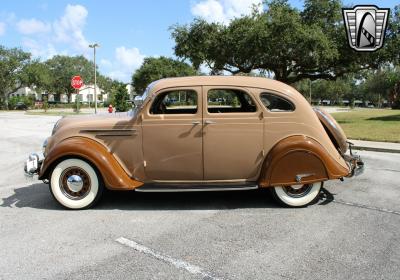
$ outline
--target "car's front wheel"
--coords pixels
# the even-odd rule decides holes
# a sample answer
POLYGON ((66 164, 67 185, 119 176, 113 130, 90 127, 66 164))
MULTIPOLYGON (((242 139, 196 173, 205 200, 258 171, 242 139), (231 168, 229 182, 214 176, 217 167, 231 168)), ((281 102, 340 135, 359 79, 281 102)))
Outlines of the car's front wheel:
POLYGON ((303 207, 309 204, 314 201, 317 197, 322 187, 323 183, 321 182, 316 182, 316 183, 300 185, 286 186, 279 186, 271 188, 273 195, 277 201, 286 206, 295 207, 303 207))
POLYGON ((93 206, 101 197, 103 190, 103 184, 102 179, 91 165, 85 161, 75 158, 70 158, 62 161, 55 166, 50 177, 50 189, 55 199, 66 208, 73 209, 84 209, 93 206))

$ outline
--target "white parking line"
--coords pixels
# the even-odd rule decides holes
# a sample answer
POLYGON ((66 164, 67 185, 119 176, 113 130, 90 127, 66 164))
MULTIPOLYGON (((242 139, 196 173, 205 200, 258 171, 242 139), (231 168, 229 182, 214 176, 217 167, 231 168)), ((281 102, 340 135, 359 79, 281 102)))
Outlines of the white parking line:
POLYGON ((361 204, 339 200, 333 199, 335 200, 331 200, 335 203, 341 204, 349 206, 353 206, 355 207, 367 209, 382 212, 398 215, 400 215, 400 212, 398 211, 378 207, 361 204))
POLYGON ((194 275, 199 275, 203 277, 203 279, 216 280, 222 280, 222 278, 216 277, 211 274, 212 273, 207 272, 200 267, 191 264, 181 260, 168 256, 156 251, 136 242, 123 237, 121 237, 115 240, 121 244, 122 244, 132 248, 137 251, 151 256, 157 259, 173 265, 174 266, 179 269, 183 269, 194 275))

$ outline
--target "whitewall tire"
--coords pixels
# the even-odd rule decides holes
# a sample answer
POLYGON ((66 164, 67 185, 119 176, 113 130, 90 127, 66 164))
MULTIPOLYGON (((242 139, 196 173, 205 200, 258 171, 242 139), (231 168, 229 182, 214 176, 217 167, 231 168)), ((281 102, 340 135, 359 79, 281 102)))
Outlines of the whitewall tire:
POLYGON ((65 207, 71 209, 83 209, 88 208, 95 204, 102 195, 103 187, 102 179, 91 165, 85 161, 75 158, 70 158, 62 161, 56 165, 52 172, 50 179, 50 189, 52 194, 57 201, 65 207))
POLYGON ((309 204, 315 200, 318 196, 322 187, 323 182, 317 182, 315 183, 302 185, 284 186, 272 187, 271 190, 276 200, 280 203, 286 206, 295 207, 303 207, 309 204))

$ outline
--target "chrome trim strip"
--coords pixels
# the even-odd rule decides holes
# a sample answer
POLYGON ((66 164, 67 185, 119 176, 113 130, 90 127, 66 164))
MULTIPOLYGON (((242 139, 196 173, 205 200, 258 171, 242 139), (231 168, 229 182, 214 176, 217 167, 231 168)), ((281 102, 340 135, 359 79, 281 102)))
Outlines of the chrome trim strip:
POLYGON ((223 184, 232 184, 241 185, 239 184, 246 185, 250 185, 255 182, 254 181, 250 181, 243 179, 234 179, 230 180, 152 180, 145 183, 150 184, 159 184, 168 185, 183 184, 198 185, 223 184))
POLYGON ((135 129, 84 129, 79 131, 81 132, 79 133, 96 133, 96 136, 131 136, 135 134, 136 134, 137 130, 135 129))
POLYGON ((193 192, 214 191, 235 191, 248 190, 259 189, 258 185, 252 185, 254 186, 233 187, 215 187, 211 188, 207 187, 201 188, 188 188, 182 187, 170 188, 166 187, 148 188, 144 188, 140 187, 135 189, 135 191, 140 192, 193 192))
POLYGON ((99 133, 95 135, 98 136, 113 136, 111 137, 120 136, 131 136, 136 134, 133 133, 128 133, 130 134, 126 133, 122 134, 121 133, 117 134, 107 133, 99 133))
POLYGON ((84 129, 79 131, 82 133, 89 133, 106 132, 135 132, 138 130, 134 129, 84 129))

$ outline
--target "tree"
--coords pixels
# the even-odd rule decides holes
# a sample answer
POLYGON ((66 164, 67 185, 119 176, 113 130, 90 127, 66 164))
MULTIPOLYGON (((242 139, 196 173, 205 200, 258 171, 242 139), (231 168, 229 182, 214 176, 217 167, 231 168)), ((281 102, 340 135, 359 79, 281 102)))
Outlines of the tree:
POLYGON ((174 59, 162 56, 158 58, 151 57, 145 58, 143 63, 139 69, 133 74, 132 79, 132 83, 136 92, 139 94, 142 94, 146 88, 148 84, 156 80, 169 77, 175 77, 196 75, 197 71, 192 67, 188 64, 174 59))
POLYGON ((311 82, 309 79, 302 80, 294 84, 294 87, 300 92, 309 100, 310 94, 310 85, 311 89, 312 97, 313 101, 318 100, 322 100, 326 99, 330 100, 334 100, 336 104, 340 104, 342 99, 352 99, 355 88, 356 81, 352 75, 348 75, 341 77, 334 81, 328 80, 322 80, 322 79, 311 82))
POLYGON ((47 90, 51 87, 52 83, 52 77, 48 66, 44 63, 37 60, 34 60, 27 64, 24 68, 21 74, 21 81, 24 86, 33 87, 36 91, 41 90, 47 90))
POLYGON ((400 51, 399 47, 400 43, 400 5, 398 5, 393 8, 390 13, 390 17, 386 34, 385 38, 385 43, 387 46, 388 59, 394 64, 398 66, 400 65, 400 51))
POLYGON ((382 68, 374 71, 370 71, 366 73, 364 81, 360 85, 360 90, 363 94, 365 99, 369 100, 380 105, 383 99, 391 99, 390 94, 395 90, 396 83, 400 82, 400 69, 390 66, 388 67, 382 68))
POLYGON ((8 110, 8 102, 10 94, 16 91, 20 88, 24 86, 22 78, 24 69, 30 62, 30 54, 21 50, 22 49, 14 48, 8 49, 0 45, 0 97, 4 104, 4 108, 8 110))
POLYGON ((104 76, 100 74, 97 77, 97 85, 106 93, 111 93, 111 91, 113 87, 115 82, 112 78, 104 76))
POLYGON ((46 61, 46 65, 48 66, 52 80, 49 91, 59 95, 62 94, 67 94, 70 101, 71 99, 71 94, 75 91, 71 86, 71 78, 76 75, 80 75, 82 78, 85 84, 91 83, 94 79, 94 64, 83 56, 74 56, 74 57, 59 55, 57 55, 52 58, 46 61))
POLYGON ((397 82, 394 87, 389 97, 389 100, 391 104, 391 108, 394 109, 400 109, 400 82, 397 82))
MULTIPOLYGON (((388 47, 373 53, 361 53, 353 51, 348 45, 340 9, 341 5, 341 0, 306 0, 304 12, 292 7, 284 0, 273 0, 265 3, 267 8, 263 12, 253 11, 252 15, 236 18, 227 25, 216 23, 208 23, 201 19, 195 19, 190 25, 176 25, 172 27, 172 36, 176 44, 174 48, 175 53, 179 58, 188 59, 196 69, 203 63, 207 64, 212 70, 212 74, 216 74, 222 71, 227 71, 233 74, 244 73, 249 73, 254 70, 273 72, 275 79, 288 83, 292 83, 305 79, 325 79, 334 80, 348 73, 355 72, 365 69, 377 68, 389 60, 388 47)), ((392 32, 393 38, 387 39, 392 41, 399 36, 392 32)))
POLYGON ((113 91, 113 95, 114 105, 117 112, 123 112, 128 111, 130 107, 128 103, 129 97, 126 87, 126 85, 122 83, 117 84, 112 90, 113 91))

